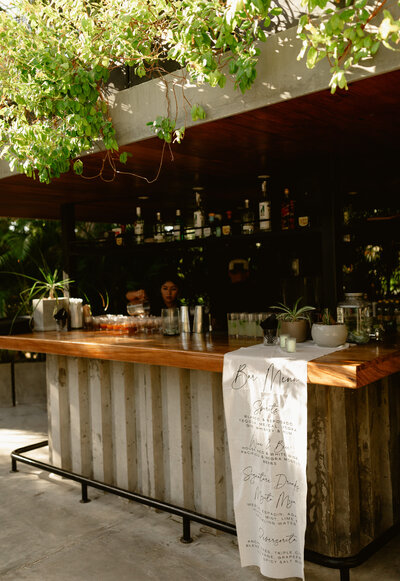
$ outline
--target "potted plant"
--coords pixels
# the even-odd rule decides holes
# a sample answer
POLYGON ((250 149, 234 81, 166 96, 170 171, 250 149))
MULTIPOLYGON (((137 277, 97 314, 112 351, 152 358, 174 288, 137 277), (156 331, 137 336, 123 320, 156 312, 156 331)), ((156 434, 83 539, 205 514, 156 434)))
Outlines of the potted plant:
POLYGON ((34 330, 41 331, 56 330, 60 327, 55 315, 59 314, 58 321, 65 319, 64 314, 59 313, 63 308, 68 313, 69 299, 63 296, 59 296, 59 293, 67 291, 69 286, 73 281, 67 278, 61 279, 57 268, 53 272, 46 266, 43 268, 38 268, 43 278, 39 278, 19 273, 12 273, 32 282, 31 286, 23 290, 20 294, 23 301, 23 306, 27 306, 32 313, 33 324, 34 330))
POLYGON ((323 315, 321 321, 313 324, 311 330, 311 334, 314 341, 318 346, 327 347, 336 347, 345 343, 347 338, 348 331, 345 324, 337 323, 329 312, 329 309, 324 309, 323 315))
POLYGON ((287 334, 296 338, 297 342, 303 342, 306 340, 308 333, 308 328, 311 323, 309 313, 316 309, 311 306, 299 306, 302 297, 299 297, 294 304, 293 307, 280 303, 271 307, 279 312, 276 315, 279 322, 278 331, 278 335, 287 334))

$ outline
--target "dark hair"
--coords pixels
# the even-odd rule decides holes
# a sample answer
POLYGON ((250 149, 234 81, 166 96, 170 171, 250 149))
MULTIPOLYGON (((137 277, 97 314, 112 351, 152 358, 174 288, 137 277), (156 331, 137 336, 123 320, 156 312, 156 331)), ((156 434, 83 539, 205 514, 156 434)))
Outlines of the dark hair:
POLYGON ((180 278, 174 273, 169 272, 165 272, 160 275, 158 279, 159 281, 159 287, 161 288, 162 285, 169 281, 176 285, 176 286, 180 288, 182 286, 180 278))

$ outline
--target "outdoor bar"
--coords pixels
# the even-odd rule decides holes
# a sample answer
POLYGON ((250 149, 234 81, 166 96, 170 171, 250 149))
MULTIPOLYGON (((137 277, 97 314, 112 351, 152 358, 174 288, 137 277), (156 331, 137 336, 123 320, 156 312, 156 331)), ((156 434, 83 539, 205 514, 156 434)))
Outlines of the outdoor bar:
MULTIPOLYGON (((400 531, 400 219, 398 161, 400 59, 397 51, 371 53, 366 39, 367 66, 349 67, 349 90, 330 95, 332 63, 322 62, 313 70, 297 59, 302 43, 296 32, 305 8, 297 0, 272 21, 266 44, 259 42, 258 72, 251 90, 242 95, 233 76, 210 84, 197 84, 175 63, 141 80, 121 57, 97 84, 95 66, 90 83, 70 91, 76 128, 65 134, 83 137, 86 154, 60 163, 61 175, 44 184, 26 175, 53 176, 30 169, 25 176, 0 161, 0 215, 7 221, 0 259, 7 260, 34 230, 30 221, 50 222, 57 234, 39 250, 53 261, 60 296, 39 299, 22 318, 19 292, 33 298, 31 263, 16 255, 18 273, 2 267, 1 308, 0 352, 13 359, 13 353, 45 354, 49 464, 37 461, 36 466, 82 483, 82 502, 88 501, 86 484, 183 516, 183 541, 190 542, 190 519, 237 535, 242 566, 257 565, 262 576, 285 578, 303 576, 304 559, 340 570, 341 581, 349 581, 349 569, 362 563, 400 531), (101 111, 85 106, 101 92, 101 110, 114 129, 122 157, 118 160, 110 137, 89 125, 101 111), (176 131, 162 145, 159 138, 173 108, 176 131), (248 516, 255 529, 243 535, 243 511, 248 516), (306 477, 303 483, 291 476, 293 466, 306 477), (270 490, 282 487, 283 500, 277 502, 270 490), (270 451, 278 436, 282 459, 270 451), (303 321, 303 336, 288 326, 303 321), (305 543, 285 533, 291 525, 305 543), (335 328, 343 333, 341 340, 331 338, 335 328), (254 561, 246 559, 247 549, 257 555, 254 561), (240 496, 247 485, 252 497, 240 496), (305 456, 300 454, 304 428, 305 456)), ((57 97, 55 129, 68 117, 64 98, 57 97)), ((12 455, 12 472, 23 458, 17 452, 12 455)), ((357 29, 359 38, 364 36, 369 19, 357 29)), ((81 37, 91 30, 85 16, 81 37)), ((346 39, 345 55, 356 44, 346 39)), ((26 78, 48 78, 40 71, 26 78)), ((398 11, 392 0, 382 6, 398 11)), ((66 149, 56 146, 53 158, 66 149)), ((344 84, 339 70, 335 84, 344 84)), ((392 33, 400 24, 391 20, 392 33)), ((36 119, 47 119, 48 109, 36 119)))
MULTIPOLYGON (((0 348, 47 353, 47 375, 50 461, 53 465, 120 488, 148 496, 234 524, 232 485, 222 398, 222 370, 224 354, 247 343, 209 335, 147 338, 115 336, 100 332, 72 331, 68 333, 49 332, 0 337, 0 348)), ((354 346, 308 362, 307 508, 306 550, 330 557, 342 559, 355 556, 385 533, 398 530, 400 519, 399 474, 398 470, 400 395, 398 385, 400 366, 400 343, 354 346)))

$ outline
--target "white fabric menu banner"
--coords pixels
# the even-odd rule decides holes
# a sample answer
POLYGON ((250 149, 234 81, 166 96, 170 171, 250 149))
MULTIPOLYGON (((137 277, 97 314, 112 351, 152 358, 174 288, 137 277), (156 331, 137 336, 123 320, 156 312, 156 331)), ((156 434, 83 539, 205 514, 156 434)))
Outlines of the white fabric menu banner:
POLYGON ((233 481, 234 505, 241 566, 257 565, 263 575, 278 579, 293 577, 304 579, 304 543, 306 524, 306 508, 307 486, 306 475, 307 453, 307 361, 335 351, 337 348, 321 348, 310 342, 298 344, 296 353, 287 353, 278 346, 255 345, 228 353, 224 356, 223 380, 224 405, 233 481))

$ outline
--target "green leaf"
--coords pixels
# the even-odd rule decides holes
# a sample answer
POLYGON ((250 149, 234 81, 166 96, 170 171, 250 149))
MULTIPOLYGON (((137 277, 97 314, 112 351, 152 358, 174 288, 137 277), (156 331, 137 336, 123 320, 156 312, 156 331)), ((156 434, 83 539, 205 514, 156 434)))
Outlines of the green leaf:
POLYGON ((82 175, 83 171, 83 162, 79 159, 74 162, 73 167, 74 172, 78 175, 82 175))
POLYGON ((314 47, 310 47, 307 56, 306 64, 307 68, 311 69, 315 66, 316 62, 317 62, 318 52, 314 47))
POLYGON ((193 121, 202 120, 206 118, 206 114, 205 111, 202 106, 196 104, 192 106, 191 113, 192 119, 193 121))

